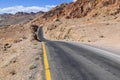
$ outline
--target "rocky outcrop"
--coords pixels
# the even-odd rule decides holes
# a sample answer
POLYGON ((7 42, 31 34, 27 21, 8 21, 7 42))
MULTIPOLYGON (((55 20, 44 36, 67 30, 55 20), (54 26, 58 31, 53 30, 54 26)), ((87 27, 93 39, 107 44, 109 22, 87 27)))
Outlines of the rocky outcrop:
POLYGON ((73 18, 81 18, 86 16, 91 17, 93 17, 101 15, 115 15, 119 13, 120 11, 120 1, 118 0, 77 0, 77 1, 69 3, 70 4, 65 3, 58 6, 57 6, 48 12, 47 11, 44 15, 37 18, 32 21, 32 23, 36 24, 38 25, 43 24, 47 22, 52 21, 55 19, 64 18, 68 19, 73 18))

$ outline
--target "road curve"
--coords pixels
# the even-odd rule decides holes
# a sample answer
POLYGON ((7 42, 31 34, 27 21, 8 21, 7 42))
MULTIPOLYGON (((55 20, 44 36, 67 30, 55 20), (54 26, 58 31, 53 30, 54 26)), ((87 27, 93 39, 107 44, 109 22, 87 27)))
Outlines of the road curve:
POLYGON ((47 55, 48 59, 48 61, 50 69, 51 76, 51 80, 120 80, 120 56, 114 54, 110 52, 99 49, 88 45, 72 42, 56 41, 52 41, 46 40, 43 36, 42 32, 42 28, 40 28, 38 35, 39 39, 40 39, 45 42, 47 55))

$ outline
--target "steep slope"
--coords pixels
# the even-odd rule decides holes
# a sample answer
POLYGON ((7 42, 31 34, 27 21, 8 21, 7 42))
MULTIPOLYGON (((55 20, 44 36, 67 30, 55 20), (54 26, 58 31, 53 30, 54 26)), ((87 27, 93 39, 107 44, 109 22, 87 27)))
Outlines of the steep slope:
POLYGON ((120 34, 119 29, 120 31, 120 0, 77 0, 76 2, 72 2, 68 4, 62 4, 54 8, 42 16, 40 16, 32 21, 31 24, 35 24, 37 25, 44 24, 44 34, 46 38, 53 40, 62 40, 77 41, 85 43, 94 44, 104 46, 112 46, 112 48, 119 48, 120 45, 118 44, 120 39, 120 34))
POLYGON ((32 21, 31 23, 33 24, 37 24, 39 25, 45 23, 49 21, 52 21, 59 18, 64 18, 68 19, 73 18, 81 18, 86 16, 91 17, 93 17, 101 15, 115 15, 119 13, 120 11, 120 1, 118 0, 77 0, 76 2, 72 2, 68 4, 66 3, 62 4, 58 6, 57 6, 48 12, 46 13, 42 16, 40 16, 32 21))

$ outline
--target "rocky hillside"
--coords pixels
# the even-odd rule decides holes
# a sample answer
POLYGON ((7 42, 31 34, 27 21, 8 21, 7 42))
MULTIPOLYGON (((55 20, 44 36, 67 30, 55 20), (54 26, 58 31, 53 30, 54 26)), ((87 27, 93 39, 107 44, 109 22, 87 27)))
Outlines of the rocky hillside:
POLYGON ((39 25, 46 22, 54 20, 60 18, 64 18, 68 19, 73 18, 79 18, 87 16, 90 17, 103 16, 111 15, 115 15, 119 13, 120 11, 120 1, 118 0, 77 0, 76 2, 72 2, 68 4, 66 3, 59 5, 54 8, 48 12, 46 13, 41 17, 41 16, 37 18, 32 21, 33 24, 37 24, 39 25))
POLYGON ((45 12, 41 12, 41 11, 37 13, 30 12, 32 13, 18 12, 15 14, 0 14, 0 26, 6 26, 13 25, 26 23, 32 20, 36 17, 44 13, 45 12))
POLYGON ((120 0, 77 0, 76 2, 72 2, 68 4, 66 3, 59 5, 54 8, 42 16, 40 16, 35 19, 31 21, 31 24, 35 24, 38 25, 43 24, 44 26, 44 34, 47 39, 56 40, 62 40, 77 41, 87 43, 95 44, 99 45, 112 46, 114 45, 114 47, 118 48, 119 45, 118 45, 120 37, 119 38, 120 32, 119 33, 120 27, 120 0), (114 44, 115 43, 117 44, 114 44))

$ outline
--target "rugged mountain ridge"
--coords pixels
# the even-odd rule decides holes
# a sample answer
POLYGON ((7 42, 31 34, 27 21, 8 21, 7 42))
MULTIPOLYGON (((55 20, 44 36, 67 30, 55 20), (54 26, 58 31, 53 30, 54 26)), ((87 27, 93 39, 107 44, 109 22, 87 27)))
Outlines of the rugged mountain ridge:
POLYGON ((0 14, 0 26, 6 26, 13 25, 26 23, 32 20, 36 17, 44 13, 44 12, 41 11, 37 13, 30 12, 32 13, 20 12, 18 12, 14 14, 5 14, 7 13, 3 14, 0 14))
POLYGON ((50 21, 60 18, 64 18, 68 19, 73 18, 81 18, 86 16, 93 17, 101 15, 115 15, 119 13, 120 11, 120 0, 77 0, 76 2, 72 2, 68 4, 66 3, 62 4, 58 6, 57 6, 48 12, 47 11, 44 15, 37 18, 32 21, 33 24, 37 24, 39 25, 44 23, 50 21))

